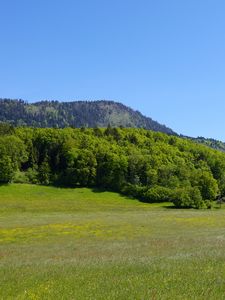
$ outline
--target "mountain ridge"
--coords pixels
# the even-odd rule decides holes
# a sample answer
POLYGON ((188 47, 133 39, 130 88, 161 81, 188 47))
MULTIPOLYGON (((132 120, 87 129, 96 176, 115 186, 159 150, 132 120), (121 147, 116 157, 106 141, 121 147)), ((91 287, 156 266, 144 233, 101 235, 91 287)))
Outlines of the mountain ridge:
POLYGON ((127 127, 142 128, 174 135, 178 134, 168 127, 156 121, 149 117, 144 116, 143 114, 119 102, 108 100, 82 101, 67 101, 63 102, 57 101, 47 101, 47 100, 30 103, 20 99, 6 99, 0 98, 0 121, 4 122, 8 122, 16 126, 48 127, 55 127, 59 128, 70 127, 106 127, 109 125, 113 127, 127 127))

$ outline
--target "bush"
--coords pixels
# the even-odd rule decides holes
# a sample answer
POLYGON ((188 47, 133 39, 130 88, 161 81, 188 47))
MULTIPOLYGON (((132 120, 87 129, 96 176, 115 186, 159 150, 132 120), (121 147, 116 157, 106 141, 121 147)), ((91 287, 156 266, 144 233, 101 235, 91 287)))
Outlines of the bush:
POLYGON ((213 206, 213 201, 207 200, 204 201, 204 202, 207 209, 211 209, 213 206))
POLYGON ((25 172, 17 171, 14 176, 13 181, 13 182, 18 183, 29 183, 29 180, 26 173, 25 172))
POLYGON ((170 202, 172 197, 172 190, 169 188, 168 188, 161 186, 154 186, 146 191, 144 195, 144 199, 146 202, 155 203, 166 202, 170 202))
POLYGON ((121 192, 126 195, 131 196, 138 199, 143 200, 145 199, 145 196, 144 196, 146 192, 147 188, 143 186, 130 184, 128 184, 124 185, 121 189, 121 192))
POLYGON ((26 176, 28 179, 29 183, 37 184, 38 182, 38 173, 36 169, 29 168, 26 172, 26 176))
POLYGON ((180 188, 176 189, 173 193, 173 197, 172 201, 176 207, 181 208, 200 208, 204 207, 204 202, 202 198, 201 193, 198 187, 187 187, 183 188, 180 188))

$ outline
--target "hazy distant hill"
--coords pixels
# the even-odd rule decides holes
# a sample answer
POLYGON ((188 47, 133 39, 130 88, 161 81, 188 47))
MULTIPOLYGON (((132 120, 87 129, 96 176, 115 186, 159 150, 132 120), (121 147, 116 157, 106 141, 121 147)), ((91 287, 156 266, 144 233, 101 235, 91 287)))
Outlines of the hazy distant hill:
POLYGON ((143 128, 170 134, 176 134, 173 130, 155 121, 148 117, 143 116, 140 112, 134 110, 120 103, 102 100, 100 101, 79 101, 69 102, 47 101, 43 101, 30 104, 22 100, 0 99, 0 121, 5 122, 9 122, 14 125, 19 126, 24 125, 36 127, 54 127, 61 128, 70 126, 71 127, 106 127, 110 124, 111 126, 120 127, 118 126, 126 127, 143 128))

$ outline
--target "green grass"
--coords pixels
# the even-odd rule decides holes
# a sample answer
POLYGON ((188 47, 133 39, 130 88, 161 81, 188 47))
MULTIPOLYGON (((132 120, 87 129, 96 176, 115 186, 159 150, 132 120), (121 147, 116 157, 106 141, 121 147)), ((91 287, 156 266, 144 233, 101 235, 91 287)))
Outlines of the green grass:
POLYGON ((119 195, 115 193, 93 191, 89 189, 63 189, 48 187, 15 184, 0 187, 0 299, 150 299, 225 299, 225 209, 203 210, 178 210, 170 208, 168 203, 160 204, 146 204, 119 195))

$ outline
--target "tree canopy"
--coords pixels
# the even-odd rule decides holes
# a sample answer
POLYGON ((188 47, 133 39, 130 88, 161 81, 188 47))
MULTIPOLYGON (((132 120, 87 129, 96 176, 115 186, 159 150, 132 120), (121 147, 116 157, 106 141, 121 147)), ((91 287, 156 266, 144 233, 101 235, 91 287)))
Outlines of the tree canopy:
POLYGON ((115 128, 109 127, 107 128, 83 128, 79 129, 67 128, 63 129, 22 127, 16 128, 4 128, 0 133, 0 182, 4 183, 13 181, 79 187, 96 187, 118 191, 146 202, 158 202, 171 201, 178 207, 192 207, 197 208, 204 207, 208 202, 216 199, 218 195, 225 196, 225 154, 188 140, 173 136, 142 129, 115 128))

